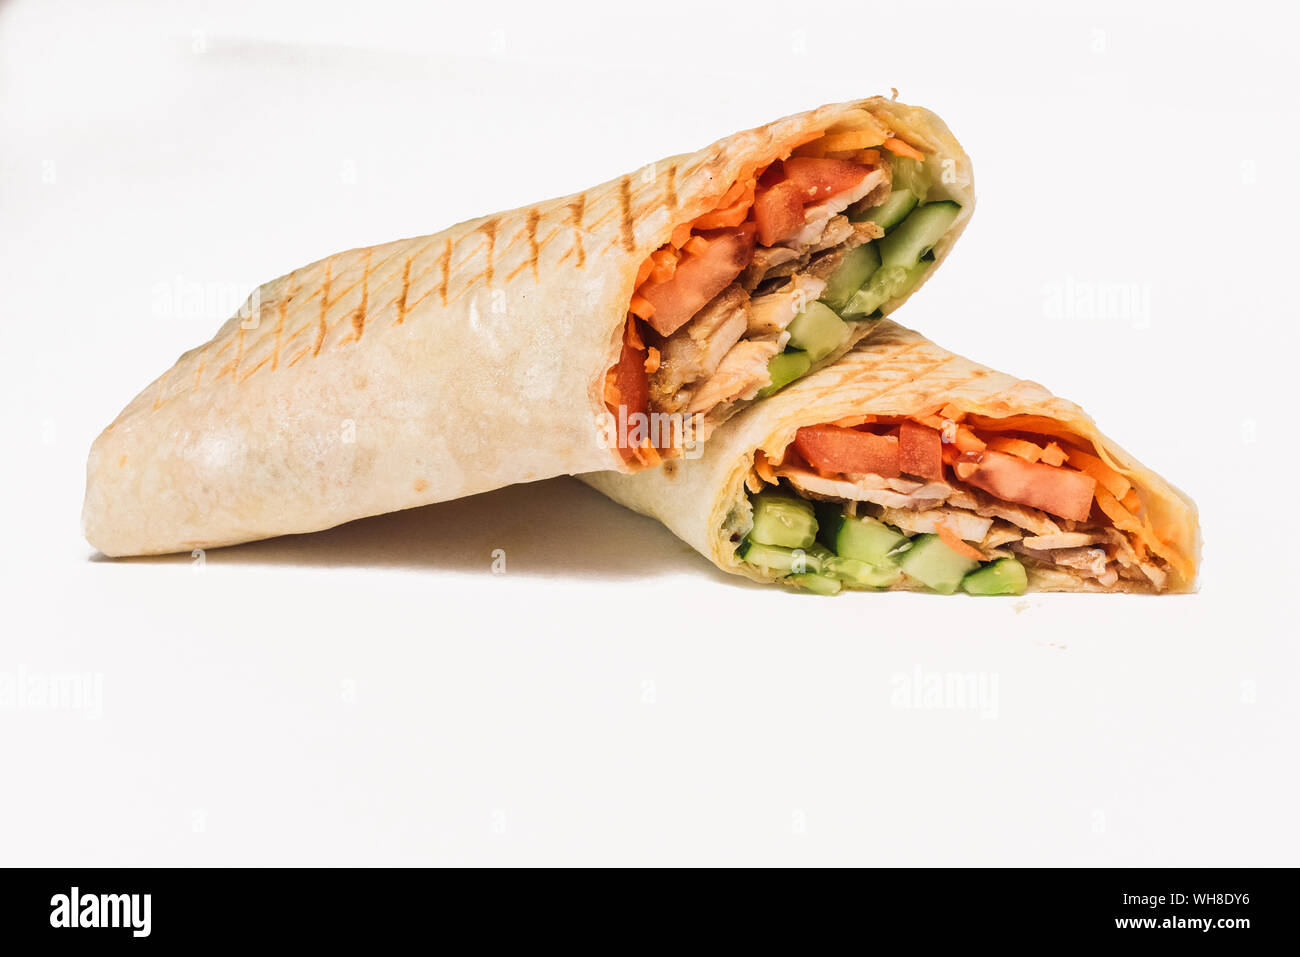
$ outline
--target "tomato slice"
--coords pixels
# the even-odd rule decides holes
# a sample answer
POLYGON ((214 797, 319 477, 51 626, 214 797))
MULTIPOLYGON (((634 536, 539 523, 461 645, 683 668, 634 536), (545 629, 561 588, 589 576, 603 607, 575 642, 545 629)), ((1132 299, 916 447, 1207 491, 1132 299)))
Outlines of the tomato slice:
POLYGON ((966 481, 1000 499, 1033 507, 1066 519, 1085 521, 1089 516, 1097 482, 1093 477, 1083 473, 1040 463, 1032 463, 1013 455, 987 450, 972 470, 962 469, 966 481))
POLYGON ((795 436, 795 446, 806 461, 820 472, 858 474, 871 473, 887 477, 900 476, 899 459, 899 443, 897 437, 877 435, 832 425, 819 425, 800 428, 795 436))
POLYGON ((633 432, 636 422, 631 417, 636 414, 647 414, 649 400, 648 375, 645 369, 645 349, 633 344, 635 318, 628 318, 619 359, 615 369, 614 383, 619 392, 621 409, 616 410, 617 417, 627 423, 626 429, 619 429, 620 437, 633 432))
POLYGON ((671 279, 663 283, 649 282, 638 291, 653 307, 653 314, 648 320, 659 334, 669 336, 692 318, 695 313, 735 280, 751 261, 755 243, 756 224, 749 222, 735 228, 715 230, 698 233, 707 243, 700 252, 686 256, 679 261, 671 279))
POLYGON ((757 225, 757 242, 765 246, 771 246, 797 234, 804 224, 803 200, 799 187, 787 180, 759 193, 754 201, 753 210, 754 219, 757 225))
POLYGON ((869 171, 866 167, 847 160, 804 157, 793 157, 784 161, 784 169, 788 180, 798 188, 805 203, 812 203, 856 186, 866 177, 869 171))
POLYGON ((905 420, 900 424, 899 439, 899 467, 901 472, 915 476, 936 479, 943 479, 942 446, 941 433, 937 430, 910 420, 905 420))

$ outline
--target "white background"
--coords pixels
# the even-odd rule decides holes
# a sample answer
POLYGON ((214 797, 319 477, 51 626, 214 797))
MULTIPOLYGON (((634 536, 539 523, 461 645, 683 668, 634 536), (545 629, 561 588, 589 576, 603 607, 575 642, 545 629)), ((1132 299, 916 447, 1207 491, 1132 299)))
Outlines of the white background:
POLYGON ((0 3, 0 270, 4 431, 0 734, 0 863, 53 865, 294 863, 1297 864, 1296 464, 1296 28, 1277 3, 879 3, 634 5, 531 3, 20 3, 0 3), (981 206, 952 258, 897 318, 952 348, 1080 400, 1108 432, 1199 501, 1206 545, 1200 594, 1173 598, 1042 596, 1003 600, 857 594, 827 601, 725 577, 662 529, 564 478, 306 536, 160 561, 105 562, 79 536, 87 446, 136 391, 215 329, 255 284, 336 250, 434 231, 464 218, 572 191, 784 114, 889 88, 942 114, 973 157, 981 206), (31 689, 65 674, 90 675, 90 698, 46 707, 31 689), (975 708, 908 693, 969 674, 986 692, 975 708), (506 549, 507 574, 490 574, 491 549, 506 549))

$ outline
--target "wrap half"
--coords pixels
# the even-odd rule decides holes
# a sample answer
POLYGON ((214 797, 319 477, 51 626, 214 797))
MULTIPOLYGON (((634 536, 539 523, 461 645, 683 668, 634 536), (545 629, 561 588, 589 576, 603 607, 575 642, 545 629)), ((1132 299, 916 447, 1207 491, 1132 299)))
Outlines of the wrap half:
POLYGON ((581 478, 622 504, 657 519, 724 571, 828 594, 851 588, 1004 594, 1038 591, 1182 592, 1194 590, 1201 543, 1196 510, 1191 500, 1104 436, 1082 408, 1043 389, 951 353, 887 319, 842 359, 743 413, 717 431, 699 459, 678 461, 642 475, 592 474, 581 478))
POLYGON ((897 308, 950 249, 974 207, 970 163, 942 121, 924 109, 873 98, 816 109, 728 137, 699 152, 663 160, 585 192, 462 223, 440 233, 339 253, 267 283, 205 344, 188 352, 129 404, 90 449, 83 523, 86 538, 107 555, 159 553, 322 529, 342 522, 565 473, 649 468, 694 446, 740 407, 845 353, 875 319, 897 308), (896 234, 889 248, 871 242, 888 228, 896 234))

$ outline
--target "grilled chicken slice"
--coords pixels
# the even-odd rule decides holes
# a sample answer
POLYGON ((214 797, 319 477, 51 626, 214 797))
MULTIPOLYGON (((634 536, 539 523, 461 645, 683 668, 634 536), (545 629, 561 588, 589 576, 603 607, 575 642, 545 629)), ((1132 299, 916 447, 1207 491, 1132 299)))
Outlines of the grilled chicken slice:
POLYGON ((714 373, 693 392, 687 408, 688 412, 707 412, 720 403, 752 398, 758 390, 771 382, 767 363, 783 348, 785 336, 773 339, 740 341, 731 346, 714 373))
POLYGON ((828 479, 805 467, 789 464, 776 469, 776 474, 788 480, 797 489, 811 498, 869 502, 889 508, 918 510, 930 508, 942 504, 943 497, 950 488, 944 483, 930 483, 910 494, 897 492, 890 488, 884 478, 872 475, 855 476, 851 479, 828 479))
POLYGON ((732 284, 705 306, 677 333, 666 339, 661 349, 660 366, 650 380, 651 397, 658 407, 676 411, 682 401, 676 396, 683 386, 709 377, 717 370, 725 355, 744 335, 749 324, 750 298, 739 284, 732 284))
POLYGON ((1105 540, 1104 536, 1100 534, 1077 532, 1061 532, 1063 533, 1027 537, 1022 540, 1025 547, 1041 551, 1046 551, 1065 548, 1074 548, 1095 545, 1105 540))
POLYGON ((826 281, 805 275, 797 275, 777 291, 753 298, 750 303, 748 331, 751 336, 759 337, 782 332, 805 306, 819 297, 825 289, 826 281))
POLYGON ((771 247, 758 246, 755 251, 753 259, 738 281, 748 291, 752 292, 773 269, 797 260, 801 257, 798 251, 783 246, 771 247))
POLYGON ((937 533, 940 523, 963 540, 977 542, 984 540, 993 524, 993 519, 978 516, 963 510, 948 508, 936 508, 919 511, 903 509, 884 508, 878 517, 881 521, 898 527, 912 534, 937 533))

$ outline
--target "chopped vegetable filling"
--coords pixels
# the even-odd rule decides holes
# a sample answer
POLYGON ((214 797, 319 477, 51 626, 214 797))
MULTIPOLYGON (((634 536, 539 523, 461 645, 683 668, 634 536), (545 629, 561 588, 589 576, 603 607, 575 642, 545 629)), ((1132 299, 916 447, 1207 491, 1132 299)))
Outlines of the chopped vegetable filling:
POLYGON ((1130 480, 1105 462, 1082 437, 1038 434, 1030 421, 1014 422, 1026 428, 1002 431, 1003 421, 969 417, 949 406, 936 415, 912 417, 863 416, 799 428, 780 457, 759 454, 747 483, 753 506, 753 528, 736 532, 738 558, 818 594, 835 594, 842 588, 879 589, 902 583, 948 594, 961 590, 974 595, 1004 595, 1024 593, 1032 575, 1083 577, 1102 587, 1161 592, 1167 585, 1171 557, 1130 480))
MULTIPOLYGON (((911 292, 933 262, 930 251, 952 225, 959 207, 950 201, 924 202, 931 178, 926 155, 889 126, 893 120, 864 111, 850 126, 812 134, 785 155, 760 168, 742 172, 710 210, 673 228, 669 241, 649 255, 638 271, 619 360, 605 378, 605 403, 618 423, 662 413, 702 417, 706 431, 717 423, 712 414, 779 390, 843 351, 851 339, 851 322, 879 318, 883 308, 911 292), (891 268, 882 271, 881 243, 897 226, 901 240, 891 242, 891 268)), ((627 461, 649 465, 680 451, 669 441, 619 429, 619 447, 627 461)), ((933 455, 912 440, 905 453, 876 442, 876 455, 933 455)))

